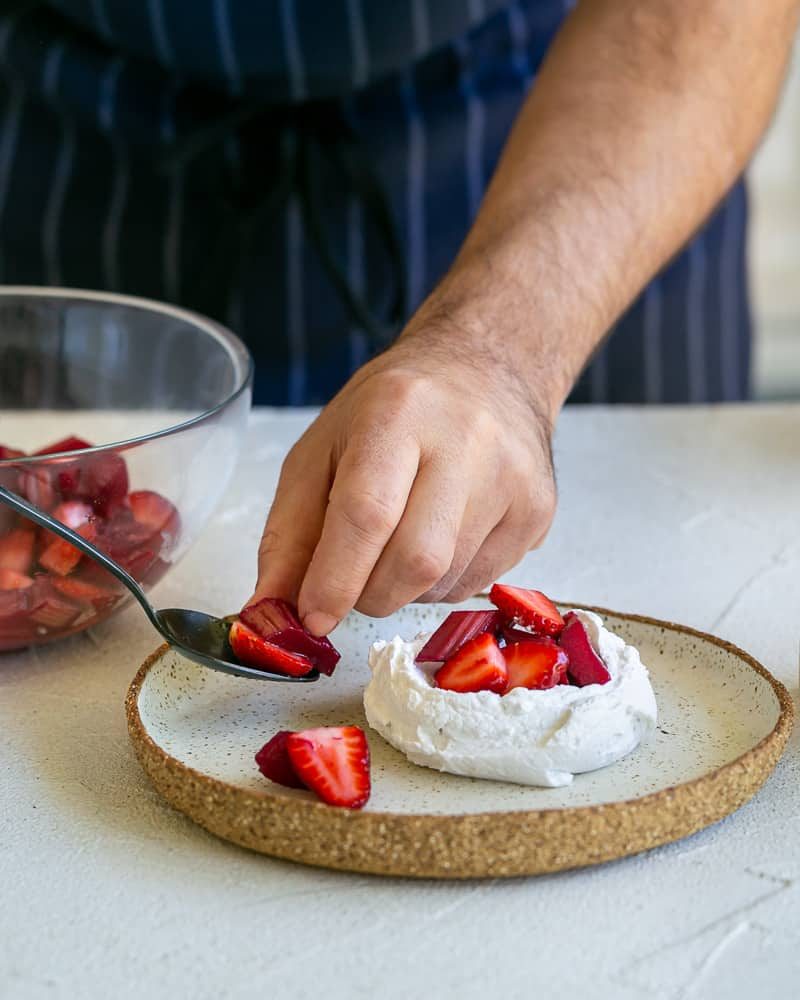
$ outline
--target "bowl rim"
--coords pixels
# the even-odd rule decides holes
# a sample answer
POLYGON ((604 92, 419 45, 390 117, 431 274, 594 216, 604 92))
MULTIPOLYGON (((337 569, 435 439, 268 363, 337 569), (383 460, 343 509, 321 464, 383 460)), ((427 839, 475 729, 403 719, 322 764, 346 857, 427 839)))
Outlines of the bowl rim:
POLYGON ((113 304, 156 312, 201 328, 226 348, 234 361, 238 358, 244 369, 243 376, 232 392, 216 405, 188 419, 153 432, 86 448, 43 455, 27 455, 16 458, 0 459, 0 466, 31 464, 114 450, 123 450, 148 441, 166 437, 202 423, 212 418, 246 392, 253 382, 255 368, 252 355, 242 340, 232 331, 220 323, 194 311, 146 297, 94 290, 54 286, 2 285, 0 289, 0 299, 24 296, 35 298, 63 298, 113 304))

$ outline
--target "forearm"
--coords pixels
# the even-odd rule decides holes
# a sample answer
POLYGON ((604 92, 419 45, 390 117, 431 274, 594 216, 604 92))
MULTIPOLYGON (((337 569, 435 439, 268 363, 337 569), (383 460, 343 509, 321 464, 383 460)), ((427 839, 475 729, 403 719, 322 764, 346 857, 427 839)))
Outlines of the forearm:
MULTIPOLYGON (((772 113, 786 66, 800 3, 795 0, 711 0, 693 5, 682 0, 582 0, 560 33, 520 114, 475 223, 450 274, 422 313, 427 326, 458 326, 467 348, 486 352, 521 371, 552 420, 589 355, 636 294, 689 237, 744 168, 772 113)), ((421 326, 412 322, 411 335, 421 326)))

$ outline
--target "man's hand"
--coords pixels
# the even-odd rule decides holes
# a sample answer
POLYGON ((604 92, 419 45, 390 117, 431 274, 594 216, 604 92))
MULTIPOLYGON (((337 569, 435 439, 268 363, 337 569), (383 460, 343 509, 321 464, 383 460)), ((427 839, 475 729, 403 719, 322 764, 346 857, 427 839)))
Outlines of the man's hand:
POLYGON ((437 321, 433 331, 420 316, 413 331, 356 374, 305 433, 286 458, 259 552, 259 579, 255 596, 273 595, 295 600, 306 626, 317 635, 327 633, 354 607, 368 615, 385 616, 414 599, 460 600, 476 592, 514 564, 546 535, 555 509, 555 491, 550 451, 550 419, 538 410, 529 386, 497 361, 475 360, 465 348, 466 333, 437 321))

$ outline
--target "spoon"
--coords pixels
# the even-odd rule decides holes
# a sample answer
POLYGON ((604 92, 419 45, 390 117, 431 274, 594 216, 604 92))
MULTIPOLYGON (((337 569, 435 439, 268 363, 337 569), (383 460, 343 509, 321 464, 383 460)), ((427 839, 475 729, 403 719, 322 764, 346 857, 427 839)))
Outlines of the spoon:
POLYGON ((231 675, 269 681, 292 682, 312 682, 319 678, 319 672, 315 669, 303 676, 295 677, 248 667, 237 662, 229 642, 231 622, 197 611, 174 608, 157 610, 151 605, 139 584, 118 564, 77 533, 59 521, 45 513, 12 491, 0 486, 0 501, 24 516, 68 541, 117 578, 134 596, 153 625, 163 637, 185 657, 201 665, 231 675))

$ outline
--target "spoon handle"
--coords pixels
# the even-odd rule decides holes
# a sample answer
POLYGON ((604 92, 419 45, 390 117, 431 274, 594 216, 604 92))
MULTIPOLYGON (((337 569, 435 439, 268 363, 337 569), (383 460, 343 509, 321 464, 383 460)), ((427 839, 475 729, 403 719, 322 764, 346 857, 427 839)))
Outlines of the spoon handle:
POLYGON ((118 564, 80 535, 56 519, 46 514, 22 497, 0 485, 0 501, 32 521, 65 539, 117 578, 136 598, 155 627, 160 631, 161 627, 154 610, 137 581, 118 564))

